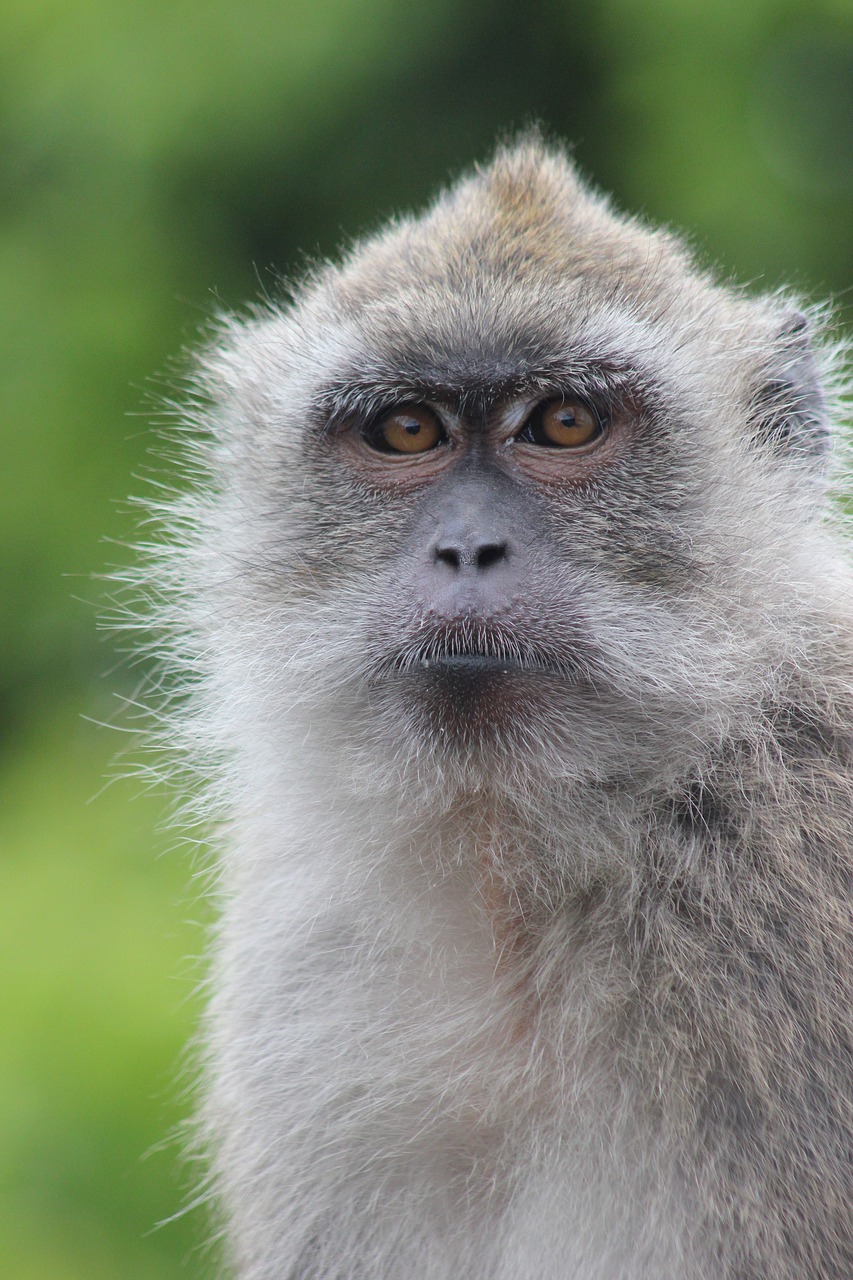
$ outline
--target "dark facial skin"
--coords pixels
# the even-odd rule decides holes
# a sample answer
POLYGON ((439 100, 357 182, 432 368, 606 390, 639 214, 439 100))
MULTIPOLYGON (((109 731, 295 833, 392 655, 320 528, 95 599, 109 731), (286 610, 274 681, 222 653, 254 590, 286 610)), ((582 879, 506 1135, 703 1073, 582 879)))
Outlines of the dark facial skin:
POLYGON ((542 624, 550 602, 556 601, 554 576, 563 557, 554 540, 552 503, 558 491, 582 493, 629 447, 633 427, 630 417, 568 392, 561 395, 519 396, 501 402, 479 417, 455 410, 436 400, 400 402, 367 422, 345 428, 338 437, 343 464, 389 502, 404 497, 412 514, 394 568, 401 603, 400 628, 372 673, 373 683, 395 689, 407 703, 413 697, 439 734, 452 730, 471 742, 534 711, 539 701, 580 682, 585 656, 580 627, 576 643, 566 642, 572 628, 571 612, 561 608, 563 626, 557 635, 542 624))
POLYGON ((411 560, 420 609, 435 639, 423 666, 458 677, 556 665, 542 656, 514 654, 501 637, 501 621, 512 617, 519 600, 527 594, 534 565, 530 546, 547 534, 543 510, 551 486, 576 487, 586 484, 625 447, 626 423, 592 404, 567 395, 539 400, 523 399, 502 406, 483 423, 475 423, 437 404, 404 404, 387 410, 365 428, 350 432, 344 440, 348 462, 358 473, 389 493, 417 490, 422 494, 404 553, 411 560))

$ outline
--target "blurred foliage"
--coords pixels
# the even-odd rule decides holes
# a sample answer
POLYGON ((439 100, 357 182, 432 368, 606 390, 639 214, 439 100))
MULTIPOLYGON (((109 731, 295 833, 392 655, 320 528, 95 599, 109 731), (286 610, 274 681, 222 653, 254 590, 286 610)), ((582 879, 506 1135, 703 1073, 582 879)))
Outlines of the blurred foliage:
POLYGON ((96 638, 93 573, 124 558, 134 527, 123 497, 143 488, 153 443, 142 407, 147 383, 219 304, 237 305, 317 254, 332 254, 341 240, 427 198, 436 186, 490 150, 496 137, 535 118, 573 142, 581 165, 626 206, 685 229, 709 258, 763 288, 789 280, 811 296, 833 295, 845 319, 853 242, 853 11, 849 0, 529 0, 449 1, 347 0, 175 0, 169 5, 137 0, 6 0, 0 19, 0 270, 3 468, 0 477, 0 880, 7 909, 0 950, 0 1275, 21 1280, 138 1280, 214 1273, 199 1213, 154 1229, 191 1196, 192 1179, 163 1138, 184 1114, 177 1081, 181 1049, 197 1015, 193 970, 182 958, 200 950, 199 906, 184 894, 190 860, 168 853, 157 823, 163 804, 126 781, 100 789, 116 744, 81 716, 102 720, 133 682, 96 638))

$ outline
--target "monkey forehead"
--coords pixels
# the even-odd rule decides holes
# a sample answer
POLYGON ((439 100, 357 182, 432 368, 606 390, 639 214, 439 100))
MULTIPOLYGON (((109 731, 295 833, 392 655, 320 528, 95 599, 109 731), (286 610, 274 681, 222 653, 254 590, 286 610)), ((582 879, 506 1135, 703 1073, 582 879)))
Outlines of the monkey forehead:
POLYGON ((364 333, 353 344, 349 360, 316 384, 310 402, 320 421, 331 421, 353 414, 368 418, 395 400, 423 400, 441 402, 473 422, 486 418, 502 404, 571 390, 599 401, 621 396, 645 407, 669 401, 671 388, 657 379, 653 360, 638 358, 637 352, 650 344, 649 335, 634 334, 631 359, 624 359, 624 346, 596 341, 587 333, 584 340, 554 337, 551 344, 542 332, 508 322, 481 329, 462 322, 455 331, 444 316, 422 330, 394 329, 381 341, 375 331, 364 333))
POLYGON ((329 308, 323 321, 305 326, 318 335, 311 402, 328 415, 351 408, 381 408, 383 400, 411 397, 448 401, 467 413, 487 412, 499 402, 516 397, 569 390, 591 394, 626 394, 638 403, 685 404, 692 394, 705 403, 713 385, 721 383, 717 363, 732 378, 731 341, 723 322, 711 333, 675 301, 665 314, 649 315, 629 299, 596 295, 582 282, 506 284, 485 277, 468 288, 448 288, 433 282, 387 294, 362 307, 329 308))
POLYGON ((711 375, 715 354, 726 361, 730 378, 732 356, 756 350, 755 312, 734 290, 725 289, 695 267, 688 252, 675 237, 615 212, 605 197, 587 188, 564 153, 546 148, 534 138, 502 150, 487 168, 475 172, 444 193, 424 215, 397 221, 371 239, 357 244, 340 265, 330 265, 315 275, 297 303, 296 316, 304 332, 318 333, 326 344, 334 330, 346 334, 354 369, 379 360, 388 373, 424 386, 506 387, 576 360, 634 368, 642 380, 677 382, 680 362, 694 365, 690 375, 695 386, 697 365, 711 375))

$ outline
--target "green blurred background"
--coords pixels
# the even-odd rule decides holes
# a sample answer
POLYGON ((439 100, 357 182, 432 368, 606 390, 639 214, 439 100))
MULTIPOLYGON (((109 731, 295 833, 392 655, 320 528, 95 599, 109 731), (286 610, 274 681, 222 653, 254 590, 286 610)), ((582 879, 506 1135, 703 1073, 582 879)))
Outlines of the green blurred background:
POLYGON ((841 322, 849 324, 853 214, 853 11, 849 0, 467 0, 359 0, 171 0, 5 0, 0 17, 0 262, 3 466, 0 470, 0 886, 0 1276, 15 1280, 143 1280, 211 1276, 216 1268, 201 1210, 166 1221, 191 1198, 193 1174, 180 1161, 173 1134, 188 1104, 181 1098, 181 1050, 195 1021, 204 905, 191 888, 192 860, 162 825, 167 801, 130 780, 103 786, 121 742, 96 722, 112 720, 137 679, 96 628, 101 571, 125 559, 135 520, 125 498, 144 489, 153 443, 145 411, 146 387, 219 304, 236 305, 352 234, 425 200, 437 185, 489 151, 496 136, 535 118, 574 143, 580 164, 627 207, 686 229, 705 256, 763 288, 790 280, 811 297, 834 296, 841 322))

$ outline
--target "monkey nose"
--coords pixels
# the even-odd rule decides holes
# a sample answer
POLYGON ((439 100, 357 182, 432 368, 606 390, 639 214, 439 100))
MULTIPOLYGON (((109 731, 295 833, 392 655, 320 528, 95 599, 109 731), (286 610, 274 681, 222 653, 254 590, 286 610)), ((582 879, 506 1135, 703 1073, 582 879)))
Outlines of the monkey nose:
POLYGON ((434 549, 434 563, 447 566, 452 572, 460 574, 483 572, 509 558, 509 547, 506 541, 470 538, 472 539, 445 539, 437 543, 434 549))

